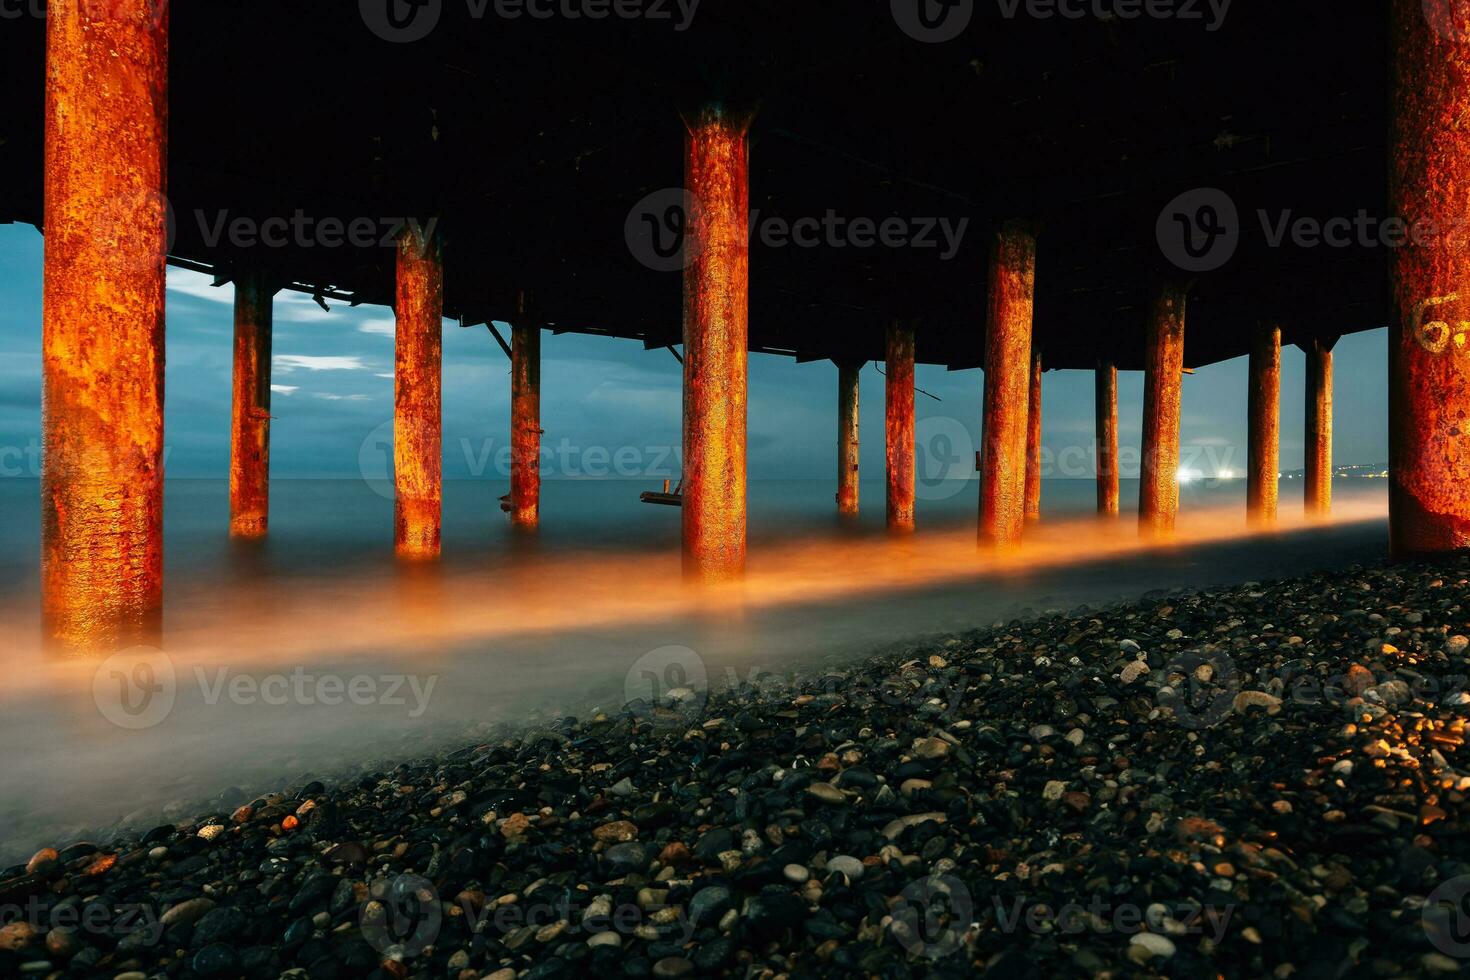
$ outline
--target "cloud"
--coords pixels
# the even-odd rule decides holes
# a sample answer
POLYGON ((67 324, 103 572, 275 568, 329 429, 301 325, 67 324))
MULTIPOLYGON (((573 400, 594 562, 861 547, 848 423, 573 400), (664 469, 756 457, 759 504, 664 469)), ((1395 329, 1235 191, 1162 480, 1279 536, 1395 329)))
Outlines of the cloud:
POLYGON ((362 333, 376 335, 392 337, 396 336, 396 322, 391 319, 373 319, 359 325, 358 331, 362 333))
POLYGON ((167 287, 169 291, 216 303, 234 305, 234 290, 214 286, 211 276, 189 270, 170 267, 167 271, 167 287))
POLYGON ((272 384, 271 391, 278 394, 289 396, 299 390, 299 386, 280 385, 272 384))
POLYGON ((366 401, 368 396, 361 394, 343 395, 332 393, 313 393, 313 397, 321 400, 332 401, 366 401))
POLYGON ((356 371, 369 369, 361 356, 354 355, 332 356, 286 355, 277 355, 273 357, 273 367, 282 374, 288 374, 298 369, 314 372, 329 371, 356 371))

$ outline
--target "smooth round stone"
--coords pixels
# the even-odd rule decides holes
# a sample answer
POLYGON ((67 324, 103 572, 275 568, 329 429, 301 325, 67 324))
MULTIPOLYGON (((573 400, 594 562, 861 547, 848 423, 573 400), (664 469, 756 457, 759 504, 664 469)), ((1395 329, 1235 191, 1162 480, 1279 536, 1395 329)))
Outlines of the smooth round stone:
POLYGON ((829 873, 838 872, 842 873, 850 880, 856 880, 862 876, 865 871, 865 867, 861 860, 851 856, 839 855, 828 859, 826 869, 829 873))
POLYGON ((793 863, 786 865, 783 872, 785 879, 795 884, 804 884, 810 877, 810 872, 805 866, 793 863))
POLYGON ((616 932, 610 931, 606 931, 594 935, 587 940, 587 946, 592 947, 609 947, 620 948, 622 945, 622 937, 616 932))
POLYGON ((847 799, 841 791, 828 783, 818 782, 808 786, 808 794, 823 803, 833 805, 843 805, 847 803, 847 799))
POLYGON ((1130 944, 1141 948, 1153 957, 1166 959, 1172 957, 1176 951, 1175 944, 1167 937, 1151 933, 1145 932, 1136 934, 1130 939, 1130 944))
POLYGON ((691 961, 682 957, 665 957, 654 964, 652 972, 654 977, 660 980, 671 980, 686 976, 693 971, 694 965, 691 961))

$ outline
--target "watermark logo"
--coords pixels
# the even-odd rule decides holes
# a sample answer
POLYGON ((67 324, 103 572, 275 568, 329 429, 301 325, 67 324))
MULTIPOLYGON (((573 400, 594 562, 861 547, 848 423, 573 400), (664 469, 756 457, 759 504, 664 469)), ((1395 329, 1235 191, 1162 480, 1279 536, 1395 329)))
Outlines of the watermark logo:
POLYGON ((969 28, 975 13, 975 0, 891 0, 891 12, 894 20, 903 32, 914 40, 924 43, 943 43, 955 40, 969 28))
POLYGON ((93 679, 93 699, 99 711, 105 719, 120 728, 137 731, 151 728, 162 722, 172 712, 177 694, 177 675, 171 658, 159 648, 138 646, 113 655, 99 665, 93 679))
POLYGON ((633 206, 625 221, 624 234, 629 251, 639 263, 655 272, 673 272, 689 268, 699 257, 699 244, 688 234, 692 225, 701 216, 702 210, 697 198, 684 188, 666 188, 647 195, 633 206))
POLYGON ((413 43, 425 39, 437 26, 443 14, 443 0, 359 0, 360 12, 364 23, 373 34, 388 43, 413 43))
POLYGON ((974 924, 974 904, 970 891, 957 877, 946 875, 935 875, 909 884, 901 893, 898 907, 893 910, 889 928, 900 945, 912 955, 935 961, 946 958, 962 948, 966 934, 974 924))
POLYGON ((1160 706, 1169 708, 1178 722, 1189 730, 1202 730, 1218 725, 1233 712, 1235 696, 1242 686, 1242 679, 1232 658, 1220 650, 1208 649, 1180 653, 1167 665, 1166 675, 1179 678, 1170 685, 1160 688, 1157 699, 1160 706))
POLYGON ((422 877, 407 874, 395 877, 382 889, 381 896, 364 903, 359 915, 359 929, 364 939, 385 958, 400 962, 422 954, 438 937, 442 924, 443 911, 438 893, 432 883, 422 877))
POLYGON ((629 669, 625 678, 625 703, 633 705, 635 715, 664 728, 684 728, 695 722, 703 712, 709 691, 707 667, 702 657, 691 648, 680 646, 665 646, 642 655, 629 669))
POLYGON ((1217 270, 1229 262, 1238 248, 1241 234, 1239 213, 1233 198, 1218 188, 1198 188, 1177 196, 1161 211, 1156 224, 1157 241, 1164 257, 1179 269, 1190 272, 1205 272, 1217 270))
POLYGON ((1444 881, 1430 894, 1422 911, 1421 919, 1424 930, 1432 945, 1447 956, 1463 959, 1470 958, 1470 875, 1462 875, 1444 881))
POLYGON ((392 464, 393 454, 393 422, 391 419, 373 429, 360 445, 358 460, 359 474, 363 480, 376 495, 387 500, 395 500, 395 484, 392 464))
POLYGON ((919 499, 929 501, 948 499, 965 490, 975 467, 975 445, 968 428, 958 420, 948 416, 933 416, 920 419, 916 426, 915 441, 917 478, 915 492, 919 499))
MULTIPOLYGON (((953 261, 959 253, 971 221, 970 217, 924 216, 847 217, 830 208, 823 215, 787 216, 763 214, 758 209, 749 212, 743 242, 748 247, 753 241, 768 249, 906 249, 934 251, 941 262, 953 261)), ((645 196, 632 207, 624 221, 624 237, 630 252, 639 263, 656 272, 674 272, 689 268, 699 259, 706 245, 693 231, 704 218, 704 205, 685 188, 665 188, 645 196)))

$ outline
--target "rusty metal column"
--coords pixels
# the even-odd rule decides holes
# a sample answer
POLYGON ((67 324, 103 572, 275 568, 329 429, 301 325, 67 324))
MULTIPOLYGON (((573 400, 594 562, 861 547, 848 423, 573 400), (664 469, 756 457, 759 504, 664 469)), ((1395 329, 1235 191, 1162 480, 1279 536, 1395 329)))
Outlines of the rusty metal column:
POLYGON ((1146 369, 1143 420, 1140 501, 1139 513, 1140 527, 1145 534, 1166 536, 1172 533, 1176 524, 1179 501, 1178 470, 1186 298, 1186 289, 1171 283, 1162 287, 1155 301, 1147 328, 1145 357, 1146 369))
POLYGON ((395 551, 405 559, 434 559, 440 554, 442 485, 442 431, 441 427, 443 270, 439 239, 412 224, 399 240, 397 252, 394 453, 395 495, 395 551))
POLYGON ((837 500, 839 516, 848 519, 856 518, 859 514, 860 487, 859 482, 860 444, 859 440, 860 362, 839 362, 838 367, 838 448, 837 500))
POLYGON ((1030 380, 1025 499, 1025 517, 1027 521, 1039 521, 1041 512, 1041 465, 1043 360, 1040 350, 1033 350, 1030 380))
POLYGON ((982 474, 980 494, 979 542, 987 547, 1008 548, 1020 544, 1025 521, 1028 425, 1036 254, 1035 236, 1022 225, 1011 222, 996 232, 990 254, 988 315, 986 333, 982 474))
POLYGON ((510 514, 513 527, 534 531, 539 525, 540 457, 542 432, 540 420, 541 327, 528 313, 526 297, 522 295, 518 303, 517 317, 512 326, 512 376, 511 475, 510 514))
POLYGON ((52 3, 48 9, 45 106, 43 383, 42 554, 41 574, 43 637, 59 652, 105 651, 160 640, 163 584, 163 444, 168 38, 167 7, 148 0, 115 0, 109 3, 52 3))
POLYGON ((1276 325, 1261 325, 1256 329, 1249 357, 1247 507, 1249 521, 1259 525, 1271 525, 1277 521, 1280 471, 1280 364, 1281 330, 1276 325))
POLYGON ((1464 247, 1463 216, 1470 211, 1470 133, 1464 122, 1470 115, 1470 42, 1457 4, 1429 14, 1421 0, 1393 0, 1391 36, 1394 52, 1389 210, 1416 229, 1433 228, 1434 234, 1415 236, 1393 252, 1391 279, 1395 312, 1389 343, 1390 541, 1394 555, 1442 552, 1470 547, 1470 359, 1465 353, 1470 306, 1470 251, 1464 247))
POLYGON ((915 333, 911 325, 893 321, 887 326, 885 380, 887 506, 887 526, 892 531, 906 533, 915 530, 916 455, 915 450, 915 333))
POLYGON ((230 536, 245 539, 265 537, 268 531, 272 329, 274 285, 270 277, 259 269, 240 272, 235 276, 233 381, 230 480, 230 536))
POLYGON ((1105 516, 1117 516, 1120 512, 1120 489, 1118 460, 1117 369, 1113 363, 1104 363, 1096 369, 1096 394, 1097 490, 1098 513, 1105 516))
POLYGON ((685 186, 694 203, 687 218, 683 319, 684 359, 682 562, 686 575, 699 580, 716 581, 741 577, 745 567, 747 530, 747 382, 748 378, 749 202, 748 116, 719 105, 709 105, 687 118, 685 186))
POLYGON ((1333 349, 1336 339, 1315 338, 1302 345, 1306 354, 1305 457, 1305 512, 1310 517, 1325 517, 1330 513, 1333 485, 1333 349))

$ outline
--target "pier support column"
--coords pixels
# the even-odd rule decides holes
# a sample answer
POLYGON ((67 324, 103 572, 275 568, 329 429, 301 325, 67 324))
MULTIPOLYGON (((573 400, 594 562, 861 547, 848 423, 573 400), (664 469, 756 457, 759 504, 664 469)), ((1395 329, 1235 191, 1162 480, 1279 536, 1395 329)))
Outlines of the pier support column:
POLYGON ((747 530, 747 454, 749 147, 747 134, 751 116, 711 104, 686 119, 686 189, 696 203, 687 219, 684 289, 683 565, 686 575, 707 582, 741 577, 745 567, 747 530))
POLYGON ((1281 331, 1276 325, 1261 325, 1256 330, 1249 355, 1248 410, 1249 415, 1247 485, 1247 501, 1248 519, 1252 524, 1266 526, 1276 523, 1278 512, 1280 461, 1280 365, 1281 331))
POLYGON ((915 450, 915 336, 913 326, 895 321, 888 325, 886 337, 885 395, 886 429, 887 525, 890 531, 905 533, 915 530, 916 457, 915 450))
POLYGON ((989 293, 986 335, 982 475, 980 494, 979 542, 986 547, 1009 548, 1020 544, 1025 523, 1028 421, 1031 398, 1032 340, 1036 251, 1036 237, 1021 224, 1009 223, 996 232, 990 254, 989 293))
POLYGON ((230 481, 230 536, 245 539, 264 538, 268 533, 271 384, 271 365, 274 283, 270 276, 259 270, 240 271, 235 278, 233 380, 230 481))
POLYGON ((1025 497, 1025 519, 1029 522, 1039 521, 1041 512, 1041 469, 1043 360, 1040 350, 1033 350, 1030 380, 1025 497))
POLYGON ((1139 518, 1141 531, 1146 535, 1164 537, 1172 534, 1176 524, 1179 501, 1178 471, 1186 299, 1186 288, 1175 284, 1163 286, 1155 300, 1146 331, 1145 378, 1139 518))
POLYGON ((1470 41, 1457 5, 1447 3, 1432 25, 1420 0, 1393 0, 1391 35, 1394 51, 1389 207, 1391 213, 1415 229, 1433 229, 1437 233, 1413 236, 1392 253, 1391 277, 1394 307, 1389 346, 1390 538, 1394 555, 1435 553, 1470 548, 1470 356, 1465 356, 1470 330, 1470 255, 1459 227, 1470 208, 1470 133, 1464 122, 1470 115, 1470 41))
POLYGON ((528 311, 526 298, 521 296, 516 320, 512 325, 512 372, 511 471, 510 514, 513 527, 534 531, 539 525, 540 460, 542 431, 540 421, 541 328, 528 311))
POLYGON ((41 577, 43 636, 58 652, 108 651, 160 641, 163 581, 162 528, 168 44, 167 9, 148 0, 118 0, 105 4, 53 3, 48 10, 45 102, 43 386, 42 551, 41 577))
POLYGON ((1120 488, 1118 462, 1117 367, 1110 362, 1097 366, 1095 383, 1097 462, 1097 504, 1099 515, 1116 517, 1120 512, 1120 488))
POLYGON ((1324 517, 1330 514, 1333 485, 1333 350, 1336 340, 1316 338, 1302 345, 1306 354, 1305 417, 1305 511, 1308 517, 1324 517))
POLYGON ((437 559, 441 545, 442 472, 442 336, 443 274, 442 257, 437 237, 412 224, 401 236, 397 251, 394 454, 395 492, 395 551, 402 559, 437 559))
POLYGON ((846 519, 855 519, 859 514, 860 491, 859 486, 860 443, 859 438, 860 375, 861 362, 839 362, 838 367, 838 447, 837 500, 839 516, 846 519))

